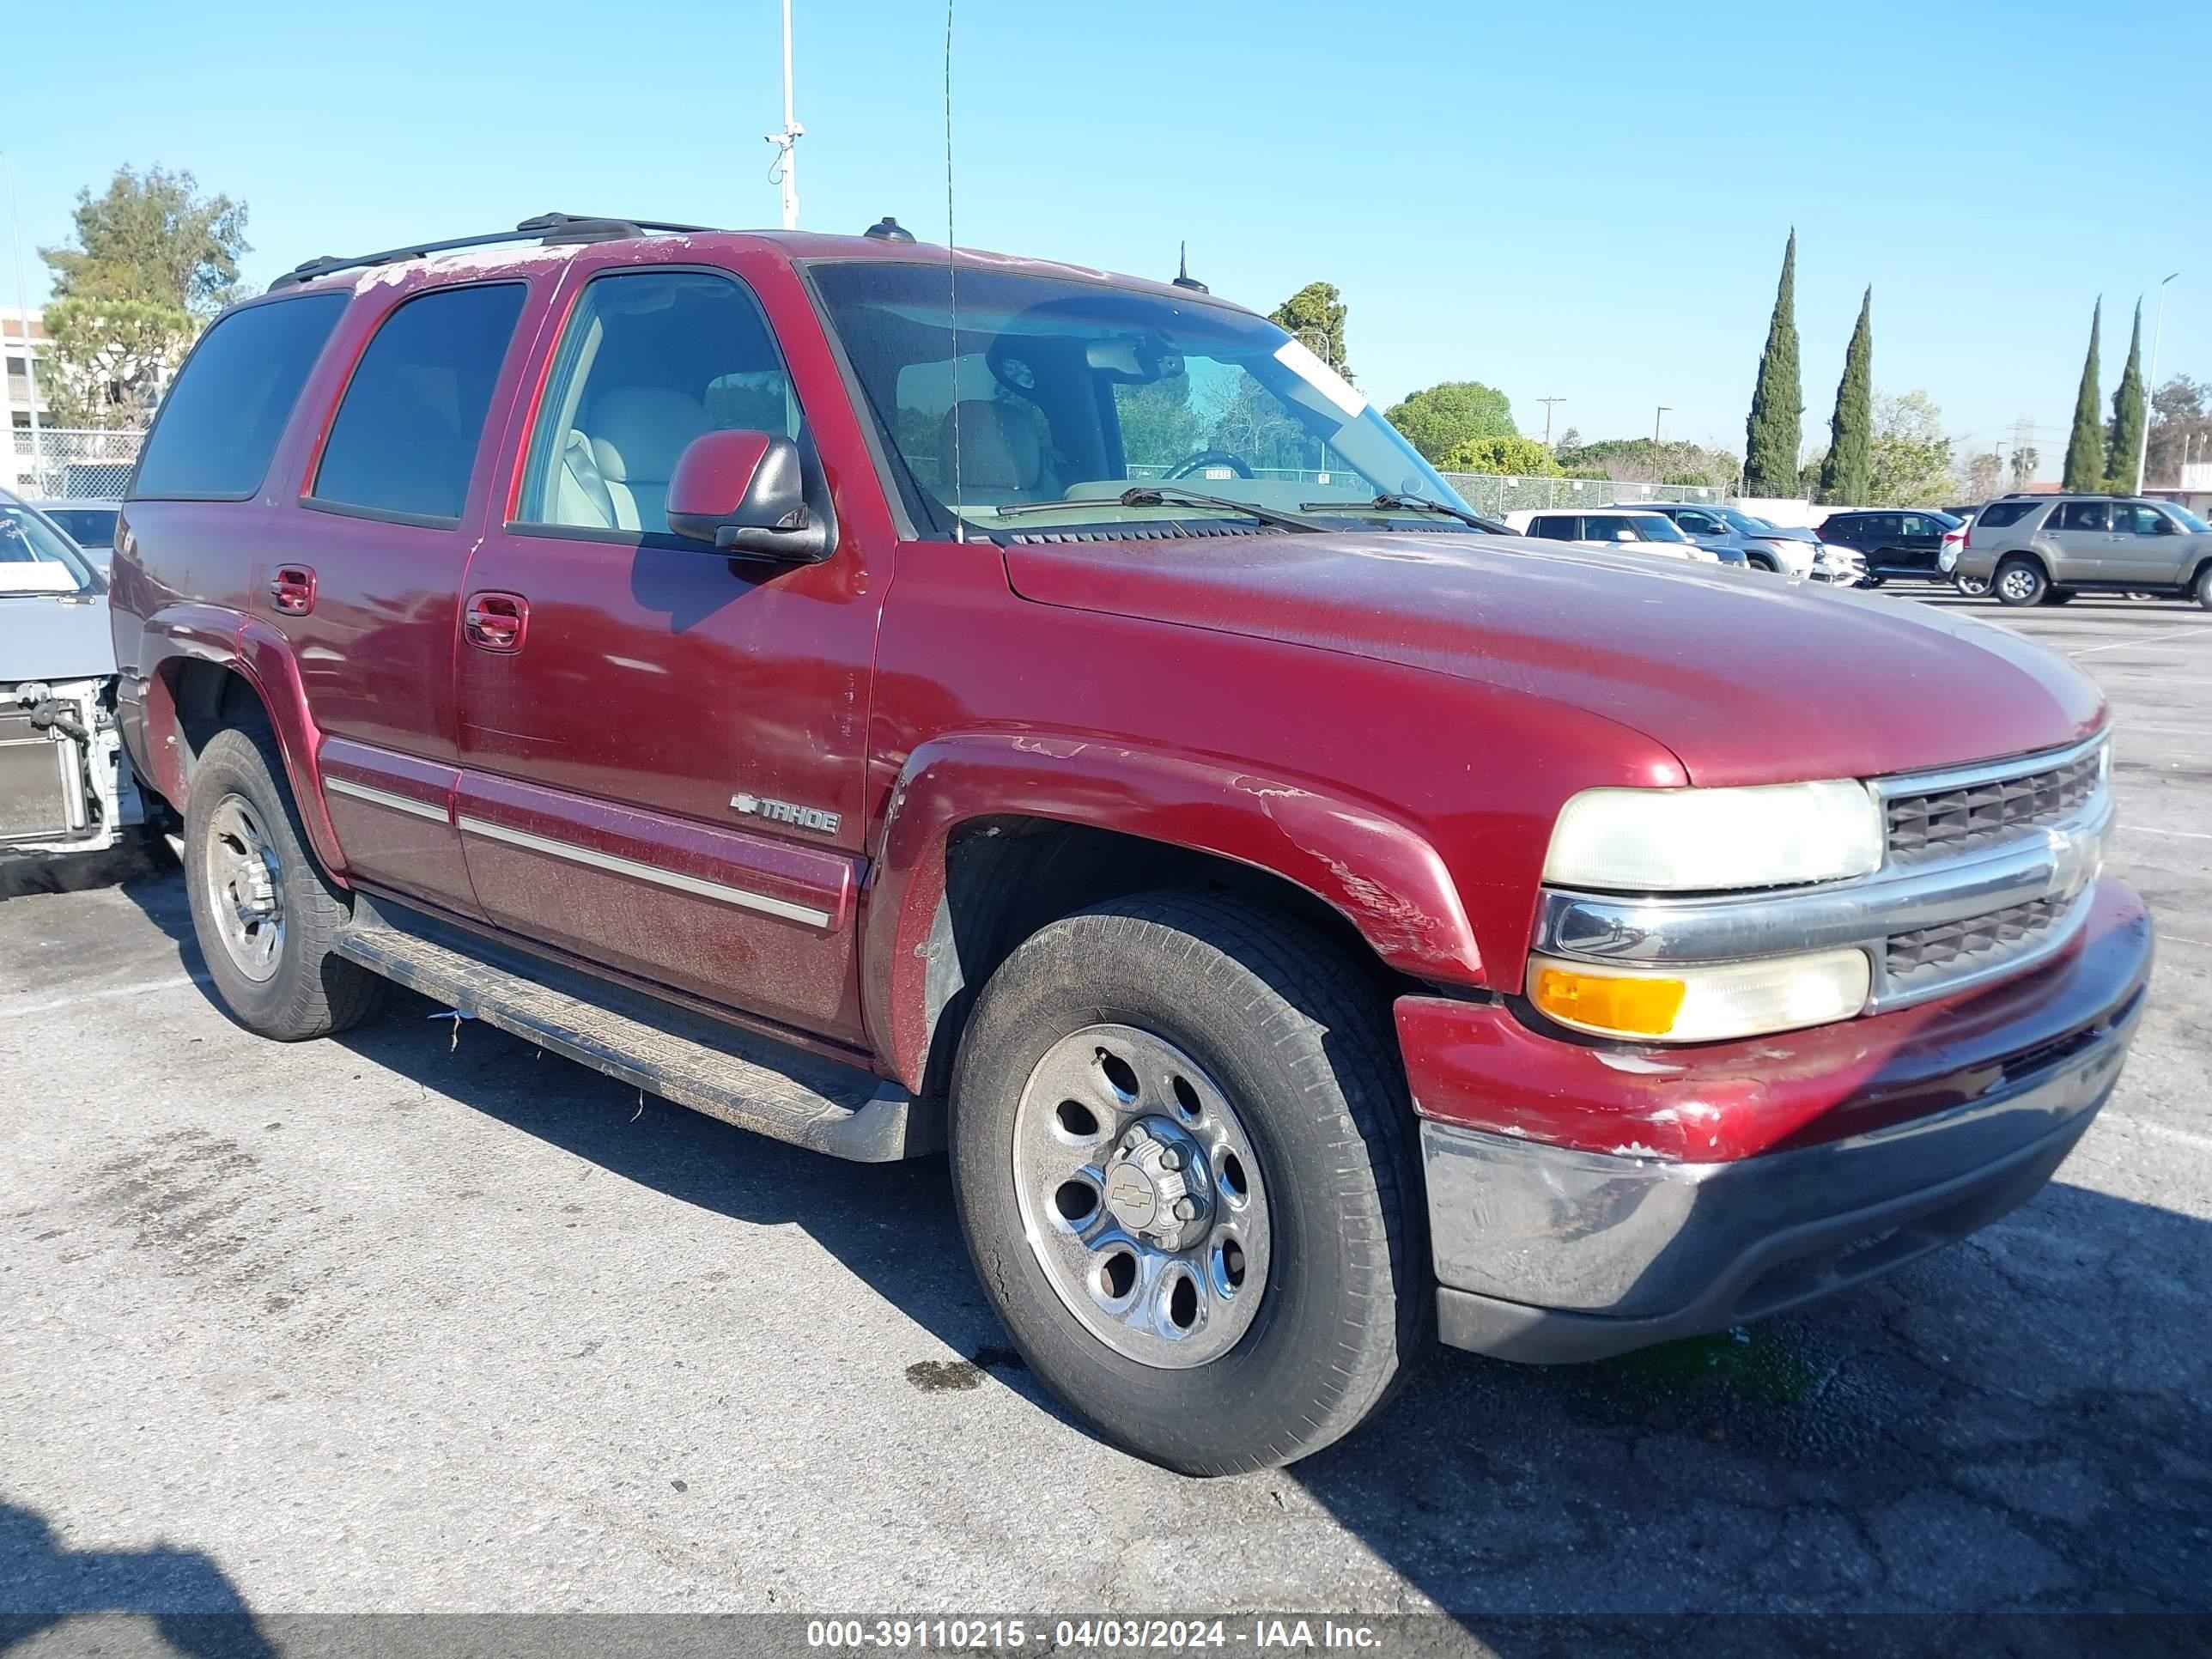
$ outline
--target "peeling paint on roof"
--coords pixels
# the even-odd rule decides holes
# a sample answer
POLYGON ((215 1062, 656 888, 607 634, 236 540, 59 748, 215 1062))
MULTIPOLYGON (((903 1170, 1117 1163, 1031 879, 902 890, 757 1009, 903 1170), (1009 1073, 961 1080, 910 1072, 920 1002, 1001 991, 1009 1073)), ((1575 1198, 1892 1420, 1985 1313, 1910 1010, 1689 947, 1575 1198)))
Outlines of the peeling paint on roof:
POLYGON ((527 248, 501 245, 391 262, 371 268, 356 287, 359 292, 380 284, 397 284, 421 275, 442 276, 482 270, 521 273, 562 265, 586 244, 563 244, 552 246, 527 248))

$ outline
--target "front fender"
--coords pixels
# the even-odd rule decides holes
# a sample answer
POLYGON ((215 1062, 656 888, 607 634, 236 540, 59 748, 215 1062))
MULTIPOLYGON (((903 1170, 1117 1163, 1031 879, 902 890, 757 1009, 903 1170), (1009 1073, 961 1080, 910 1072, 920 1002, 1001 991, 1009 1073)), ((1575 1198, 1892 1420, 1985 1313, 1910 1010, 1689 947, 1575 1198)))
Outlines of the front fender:
POLYGON ((940 737, 915 749, 895 785, 882 830, 862 927, 863 998, 872 1036, 889 1069, 910 1088, 920 1088, 930 1041, 927 947, 946 883, 945 856, 953 832, 965 821, 1023 815, 1104 830, 1224 858, 1273 873, 1310 892, 1344 915, 1387 964, 1421 979, 1474 987, 1486 983, 1474 933, 1443 860, 1422 835, 1372 803, 1321 793, 1304 784, 1261 775, 1218 762, 1079 738, 990 732, 940 737))

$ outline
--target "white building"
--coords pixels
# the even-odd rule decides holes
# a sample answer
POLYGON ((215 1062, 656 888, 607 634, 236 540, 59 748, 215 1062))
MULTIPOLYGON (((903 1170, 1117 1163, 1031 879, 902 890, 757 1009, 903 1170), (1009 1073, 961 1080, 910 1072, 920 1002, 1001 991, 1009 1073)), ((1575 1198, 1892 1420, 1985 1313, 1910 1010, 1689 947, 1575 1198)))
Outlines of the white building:
POLYGON ((17 491, 29 487, 33 416, 31 386, 34 380, 38 381, 37 415, 42 428, 52 424, 43 368, 49 343, 37 309, 26 313, 15 307, 0 307, 0 358, 4 358, 4 379, 0 379, 0 410, 4 410, 8 442, 0 453, 0 487, 17 491))

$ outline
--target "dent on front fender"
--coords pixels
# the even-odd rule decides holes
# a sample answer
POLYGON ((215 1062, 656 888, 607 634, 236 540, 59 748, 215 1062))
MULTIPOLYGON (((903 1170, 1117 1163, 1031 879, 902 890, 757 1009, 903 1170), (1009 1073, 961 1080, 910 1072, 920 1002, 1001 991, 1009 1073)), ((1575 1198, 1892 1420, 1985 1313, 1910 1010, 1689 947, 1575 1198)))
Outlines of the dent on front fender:
POLYGON ((1482 962, 1465 908, 1443 858, 1418 831, 1369 803, 1320 793, 1307 785, 1188 757, 1082 738, 996 732, 934 739, 915 750, 892 791, 863 926, 863 997, 878 1051, 908 1087, 921 1087, 933 1018, 927 988, 930 934, 945 889, 945 849, 961 823, 996 816, 1030 816, 1112 831, 1230 860, 1274 874, 1310 892, 1346 917, 1386 964, 1421 979, 1479 988, 1485 983, 1482 962))

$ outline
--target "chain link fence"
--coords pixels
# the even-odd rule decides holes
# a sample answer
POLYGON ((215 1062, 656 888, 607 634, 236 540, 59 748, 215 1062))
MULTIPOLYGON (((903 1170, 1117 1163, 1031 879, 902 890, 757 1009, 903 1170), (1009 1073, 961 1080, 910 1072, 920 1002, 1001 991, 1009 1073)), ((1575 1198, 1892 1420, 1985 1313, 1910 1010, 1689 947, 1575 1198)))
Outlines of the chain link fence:
POLYGON ((1448 472, 1442 475, 1474 511, 1494 518, 1503 518, 1508 512, 1570 507, 1599 507, 1657 501, 1716 502, 1731 499, 1729 491, 1720 487, 1642 483, 1620 481, 1541 477, 1507 477, 1448 472))
POLYGON ((0 485, 28 500, 118 499, 123 494, 145 434, 139 429, 81 429, 42 428, 35 437, 26 427, 13 432, 13 443, 4 467, 0 469, 0 485))

